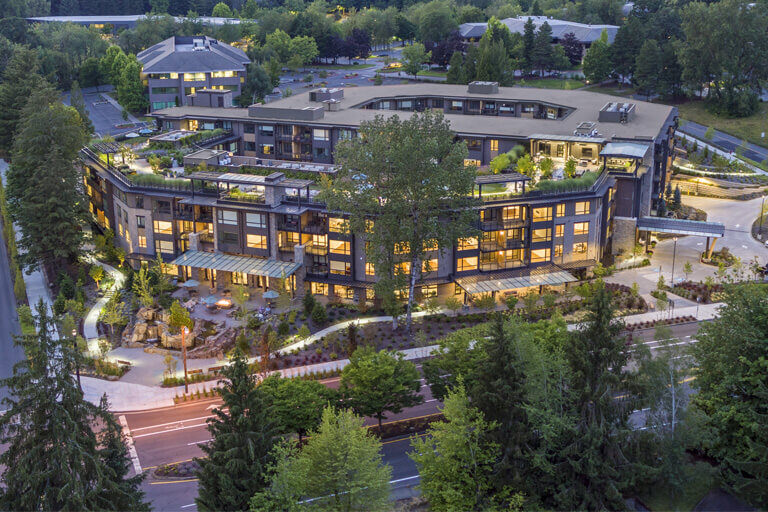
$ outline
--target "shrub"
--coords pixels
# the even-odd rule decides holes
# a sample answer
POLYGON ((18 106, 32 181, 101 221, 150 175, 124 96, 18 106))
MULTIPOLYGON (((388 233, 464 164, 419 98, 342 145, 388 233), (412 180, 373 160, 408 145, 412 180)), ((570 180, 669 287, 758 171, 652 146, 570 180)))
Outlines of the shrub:
POLYGON ((288 323, 291 324, 295 324, 296 319, 297 315, 297 311, 293 310, 288 315, 288 323))
POLYGON ((518 298, 512 295, 508 295, 505 300, 506 307, 510 310, 514 310, 519 300, 518 298))
POLYGON ((328 320, 328 315, 324 306, 320 303, 315 303, 312 310, 311 315, 312 320, 315 324, 320 325, 324 325, 328 320))
POLYGON ((66 300, 63 294, 60 292, 55 300, 53 304, 53 312, 58 316, 62 315, 65 311, 66 305, 66 300))
POLYGON ((75 286, 73 281, 71 277, 66 273, 63 272, 59 274, 59 288, 60 292, 64 297, 66 299, 73 299, 75 295, 75 286))
POLYGON ((301 340, 308 338, 311 334, 309 329, 306 325, 302 325, 297 334, 297 338, 301 340))
POLYGON ((286 336, 289 334, 290 330, 290 326, 287 321, 282 321, 278 326, 278 335, 282 336, 286 336))
POLYGON ((317 302, 315 298, 312 294, 310 290, 307 290, 304 296, 303 300, 304 312, 306 316, 312 315, 314 309, 317 302))

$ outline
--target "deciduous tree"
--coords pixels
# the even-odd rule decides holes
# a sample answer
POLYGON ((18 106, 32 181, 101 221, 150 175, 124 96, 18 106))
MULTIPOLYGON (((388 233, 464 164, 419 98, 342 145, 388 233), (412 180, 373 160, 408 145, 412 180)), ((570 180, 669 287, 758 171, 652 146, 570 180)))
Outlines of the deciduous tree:
POLYGON ((315 430, 319 426, 323 409, 329 405, 334 405, 338 400, 337 392, 316 381, 282 378, 277 375, 273 375, 264 380, 259 386, 268 401, 273 405, 273 416, 282 433, 295 433, 299 436, 299 440, 311 430, 315 430))

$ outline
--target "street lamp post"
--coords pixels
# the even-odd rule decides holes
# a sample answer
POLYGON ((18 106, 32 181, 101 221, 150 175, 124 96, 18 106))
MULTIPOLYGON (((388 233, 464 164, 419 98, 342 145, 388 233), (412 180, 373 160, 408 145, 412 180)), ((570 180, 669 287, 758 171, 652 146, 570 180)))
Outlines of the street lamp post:
POLYGON ((183 362, 184 376, 185 394, 188 394, 188 382, 187 363, 186 348, 185 339, 185 335, 189 333, 189 329, 184 325, 181 330, 181 334, 182 354, 183 362))
POLYGON ((671 287, 674 288, 674 274, 676 255, 676 245, 678 238, 674 236, 673 258, 671 274, 671 287))
POLYGON ((80 375, 80 366, 79 357, 80 355, 78 351, 77 342, 77 330, 73 328, 72 332, 72 336, 75 353, 76 357, 77 357, 76 362, 76 375, 79 389, 82 393, 82 389, 80 375))
POLYGON ((762 229, 764 214, 764 210, 765 196, 764 194, 761 202, 760 221, 759 225, 758 238, 762 238, 762 229))

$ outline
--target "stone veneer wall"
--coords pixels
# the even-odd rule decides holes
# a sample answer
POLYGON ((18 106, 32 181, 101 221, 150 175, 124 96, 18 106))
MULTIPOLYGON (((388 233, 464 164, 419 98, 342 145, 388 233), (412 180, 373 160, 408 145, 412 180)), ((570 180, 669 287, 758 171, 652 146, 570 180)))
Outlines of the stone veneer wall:
POLYGON ((631 252, 636 240, 636 227, 637 219, 625 217, 614 217, 613 222, 613 236, 612 249, 614 255, 622 252, 626 254, 631 252))

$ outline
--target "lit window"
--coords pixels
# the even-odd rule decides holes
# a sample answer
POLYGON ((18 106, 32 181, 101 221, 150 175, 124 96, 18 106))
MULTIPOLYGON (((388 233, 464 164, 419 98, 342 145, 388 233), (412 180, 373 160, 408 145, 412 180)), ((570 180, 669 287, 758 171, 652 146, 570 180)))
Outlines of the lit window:
POLYGON ((172 222, 168 221, 162 221, 154 220, 154 229, 155 233, 162 234, 171 235, 173 232, 172 226, 172 222))
POLYGON ((375 291, 376 290, 368 288, 370 289, 366 289, 366 299, 369 300, 373 300, 375 297, 375 291))
POLYGON ((373 263, 367 262, 365 265, 365 274, 368 276, 375 276, 375 266, 373 263))
POLYGON ((424 260, 422 263, 422 272, 427 273, 436 271, 438 267, 438 262, 437 258, 433 258, 435 259, 424 260))
POLYGON ((492 151, 494 152, 499 150, 499 141, 496 139, 491 139, 490 142, 490 151, 492 151))
POLYGON ((549 247, 544 249, 535 249, 531 250, 531 263, 538 262, 550 261, 550 251, 549 247))
POLYGON ((581 242, 579 243, 574 243, 573 246, 573 253, 578 254, 586 254, 587 250, 587 243, 585 242, 581 242))
POLYGON ((330 262, 330 273, 333 274, 349 276, 351 275, 351 265, 349 262, 345 262, 332 260, 330 262))
POLYGON ((438 293, 437 289, 437 285, 428 285, 430 286, 425 286, 421 287, 421 296, 424 298, 430 298, 437 297, 438 293))
POLYGON ((328 295, 328 285, 325 283, 310 282, 311 294, 322 295, 328 295))
POLYGON ((351 254, 350 246, 350 242, 347 241, 331 240, 329 242, 330 252, 334 254, 347 255, 351 254))
POLYGON ((147 240, 146 236, 140 235, 138 237, 138 246, 141 248, 146 248, 147 246, 147 240))
POLYGON ((588 214, 590 213, 590 204, 589 200, 584 202, 576 202, 575 207, 575 214, 577 215, 588 214))
POLYGON ((254 249, 267 249, 267 237, 263 235, 247 234, 246 239, 247 247, 254 249))
POLYGON ((561 217, 565 215, 565 204, 563 203, 561 203, 556 206, 556 215, 559 217, 561 217))
POLYGON ((270 155, 274 153, 274 145, 272 144, 260 144, 260 150, 261 154, 268 155, 270 155))
POLYGON ((329 139, 329 130, 325 129, 313 129, 313 139, 316 141, 328 141, 329 139))
POLYGON ((551 240, 551 229, 547 228, 545 229, 536 229, 532 230, 532 234, 531 239, 532 242, 545 242, 551 240))
POLYGON ((396 254, 408 254, 409 252, 409 244, 410 243, 406 242, 395 243, 394 252, 396 254))
POLYGON ((202 73, 185 73, 184 76, 184 81, 205 81, 206 79, 206 75, 203 71, 202 73))
POLYGON ((574 235, 581 235, 588 234, 589 232, 589 222, 581 222, 579 223, 574 223, 574 235))
POLYGON ((329 225, 329 232, 340 233, 347 233, 347 228, 345 220, 341 218, 332 218, 332 217, 328 219, 329 225))
POLYGON ((410 274, 411 266, 410 262, 400 262, 395 264, 395 274, 398 275, 408 275, 410 274))
POLYGON ((438 249, 438 244, 437 240, 433 239, 428 241, 424 242, 423 247, 424 251, 433 251, 438 249))
POLYGON ((466 167, 473 166, 477 167, 481 166, 481 161, 477 159, 464 159, 464 166, 466 167))
POLYGON ((555 226, 555 237, 563 237, 564 235, 564 225, 560 224, 555 226))
POLYGON ((470 237, 466 238, 460 238, 458 241, 458 250, 472 250, 478 248, 478 241, 477 237, 470 237))
POLYGON ((532 215, 532 221, 534 222, 543 221, 547 221, 552 220, 552 207, 541 207, 539 208, 533 208, 532 215))
POLYGON ((554 257, 562 257, 563 251, 563 245, 561 244, 556 244, 554 247, 554 257))
POLYGON ((478 257, 468 257, 466 258, 459 258, 457 262, 457 271, 463 271, 476 270, 478 265, 478 257))
POLYGON ((145 228, 145 216, 138 216, 136 217, 137 221, 137 227, 140 228, 145 228))

